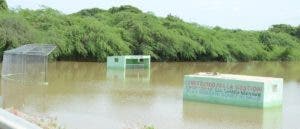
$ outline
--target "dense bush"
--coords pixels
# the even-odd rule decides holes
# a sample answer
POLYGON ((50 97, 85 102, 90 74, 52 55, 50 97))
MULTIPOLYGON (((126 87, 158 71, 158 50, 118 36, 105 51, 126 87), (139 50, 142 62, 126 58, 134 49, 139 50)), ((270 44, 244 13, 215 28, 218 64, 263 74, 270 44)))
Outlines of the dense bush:
POLYGON ((169 15, 165 18, 157 17, 152 13, 144 13, 140 10, 131 6, 121 6, 105 10, 96 8, 83 10, 73 14, 67 15, 50 8, 45 8, 37 10, 20 9, 3 12, 0 16, 0 55, 5 50, 20 46, 26 43, 48 43, 55 44, 59 47, 53 56, 59 60, 80 60, 105 61, 107 56, 112 55, 137 54, 148 54, 152 56, 153 60, 160 61, 237 61, 264 60, 300 60, 300 26, 296 27, 282 24, 274 25, 269 29, 265 31, 249 31, 224 29, 220 27, 209 27, 203 26, 193 23, 188 23, 175 16, 169 15))
POLYGON ((9 49, 19 46, 23 44, 30 43, 37 40, 34 39, 35 30, 30 26, 26 20, 21 17, 17 16, 14 14, 0 14, 0 55, 2 58, 3 51, 9 49))
MULTIPOLYGON (((8 10, 8 8, 7 4, 5 0, 0 0, 0 11, 6 11, 8 10)), ((1 13, 2 12, 0 12, 0 13, 1 13)))

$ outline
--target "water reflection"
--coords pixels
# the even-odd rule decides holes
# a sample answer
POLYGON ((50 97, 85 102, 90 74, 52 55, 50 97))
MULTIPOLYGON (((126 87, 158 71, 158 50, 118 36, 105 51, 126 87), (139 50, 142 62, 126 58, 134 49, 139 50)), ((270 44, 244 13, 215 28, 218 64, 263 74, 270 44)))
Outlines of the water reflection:
MULTIPOLYGON (((122 109, 127 108, 136 109, 134 108, 144 109, 148 108, 151 104, 151 98, 155 95, 153 91, 150 86, 150 80, 151 76, 150 73, 150 69, 137 68, 121 69, 112 68, 108 68, 106 72, 107 82, 107 83, 110 87, 109 88, 110 99, 115 110, 116 111, 122 111, 122 109)), ((121 112, 117 112, 115 113, 119 113, 121 112)))
POLYGON ((150 69, 118 69, 108 68, 107 71, 107 81, 110 82, 117 82, 126 83, 128 85, 136 86, 137 85, 145 85, 143 86, 149 85, 150 81, 150 69))
POLYGON ((48 86, 42 83, 36 83, 13 80, 5 78, 2 78, 1 83, 1 93, 3 100, 2 99, 2 104, 3 108, 9 108, 13 107, 18 109, 22 109, 28 107, 33 107, 35 108, 31 110, 44 111, 47 109, 47 90, 48 86))
MULTIPOLYGON (((232 128, 255 129, 282 129, 282 108, 278 108, 260 109, 253 108, 237 107, 225 105, 219 105, 215 104, 203 103, 188 101, 183 101, 183 118, 185 123, 189 123, 185 126, 188 127, 194 123, 197 123, 197 125, 214 125, 213 129, 214 128, 226 128, 230 129, 232 128)), ((202 127, 207 129, 207 126, 202 127)))

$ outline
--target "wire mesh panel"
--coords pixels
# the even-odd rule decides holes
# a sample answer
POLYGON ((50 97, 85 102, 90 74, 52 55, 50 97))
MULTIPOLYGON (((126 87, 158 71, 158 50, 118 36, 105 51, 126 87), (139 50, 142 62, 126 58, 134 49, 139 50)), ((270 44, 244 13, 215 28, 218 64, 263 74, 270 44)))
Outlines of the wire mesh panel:
POLYGON ((48 55, 57 47, 53 45, 28 44, 18 48, 10 50, 4 52, 2 71, 2 78, 7 79, 24 82, 47 82, 46 77, 47 79, 47 73, 48 55))

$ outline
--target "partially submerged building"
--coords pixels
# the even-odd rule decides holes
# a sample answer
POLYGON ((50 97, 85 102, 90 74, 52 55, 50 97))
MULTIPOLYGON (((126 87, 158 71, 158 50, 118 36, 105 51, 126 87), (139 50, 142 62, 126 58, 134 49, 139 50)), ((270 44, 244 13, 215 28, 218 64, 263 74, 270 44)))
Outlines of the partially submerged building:
POLYGON ((260 77, 254 76, 235 75, 229 74, 207 73, 196 73, 198 74, 186 75, 184 77, 184 84, 183 95, 184 99, 191 100, 201 101, 213 103, 227 104, 232 105, 251 107, 256 107, 260 108, 280 106, 282 105, 283 83, 283 78, 260 77))
POLYGON ((120 68, 124 69, 129 68, 150 68, 151 57, 148 55, 128 55, 124 56, 111 56, 107 57, 107 68, 120 68))
POLYGON ((13 49, 5 51, 3 57, 3 62, 1 75, 3 79, 8 79, 16 81, 29 82, 36 82, 47 83, 47 74, 48 60, 48 56, 56 47, 55 45, 47 44, 27 44, 20 47, 13 49))

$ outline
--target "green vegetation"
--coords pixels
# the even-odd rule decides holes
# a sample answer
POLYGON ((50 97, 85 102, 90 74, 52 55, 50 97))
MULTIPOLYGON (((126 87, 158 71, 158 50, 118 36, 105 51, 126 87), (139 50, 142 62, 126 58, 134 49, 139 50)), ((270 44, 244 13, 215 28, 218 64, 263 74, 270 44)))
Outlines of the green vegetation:
POLYGON ((8 8, 7 4, 5 0, 0 0, 0 12, 3 11, 7 11, 8 9, 8 8))
POLYGON ((156 129, 152 126, 144 126, 144 128, 142 129, 156 129))
MULTIPOLYGON (((235 61, 268 60, 280 60, 285 61, 296 60, 300 60, 300 26, 296 27, 282 24, 274 25, 265 31, 251 31, 224 29, 220 27, 211 27, 203 26, 193 23, 188 23, 175 16, 170 15, 165 18, 157 17, 152 13, 144 13, 140 10, 131 6, 122 6, 104 10, 96 8, 82 10, 76 13, 67 15, 50 8, 46 8, 35 10, 22 9, 5 11, 0 14, 0 56, 2 57, 3 51, 9 49, 28 43, 47 43, 56 44, 58 47, 57 51, 53 54, 53 58, 59 60, 76 60, 105 61, 107 56, 112 55, 135 54, 147 54, 151 55, 153 60, 158 61, 235 61)), ((0 1, 0 10, 7 7, 5 1, 0 1)))

